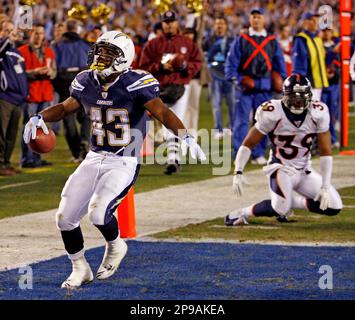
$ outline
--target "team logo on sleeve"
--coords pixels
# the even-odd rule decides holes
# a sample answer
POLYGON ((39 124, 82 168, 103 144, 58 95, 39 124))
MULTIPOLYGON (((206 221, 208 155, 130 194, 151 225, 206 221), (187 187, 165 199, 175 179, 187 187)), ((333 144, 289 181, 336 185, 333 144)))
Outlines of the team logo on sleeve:
POLYGON ((75 78, 72 82, 71 87, 75 90, 79 91, 83 91, 85 87, 79 83, 77 79, 75 78))
POLYGON ((145 76, 140 79, 136 81, 132 84, 128 86, 127 85, 127 90, 130 92, 141 89, 147 87, 155 85, 159 85, 159 82, 153 76, 149 74, 150 75, 145 76))

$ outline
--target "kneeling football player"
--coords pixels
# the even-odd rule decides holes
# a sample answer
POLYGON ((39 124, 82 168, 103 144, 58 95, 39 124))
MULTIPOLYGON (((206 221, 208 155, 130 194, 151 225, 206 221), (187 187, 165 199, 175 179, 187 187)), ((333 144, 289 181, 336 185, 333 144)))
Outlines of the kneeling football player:
POLYGON ((287 217, 292 213, 292 209, 298 208, 329 216, 338 214, 342 208, 342 202, 338 193, 331 184, 332 166, 331 143, 329 128, 329 114, 327 106, 323 103, 312 100, 311 84, 307 78, 299 75, 292 75, 283 82, 283 97, 279 100, 271 100, 262 104, 257 110, 255 118, 256 122, 249 132, 242 145, 237 152, 233 182, 233 188, 238 196, 242 196, 244 183, 243 170, 250 157, 251 149, 267 134, 271 143, 270 157, 267 165, 263 169, 269 179, 269 190, 271 200, 265 200, 247 207, 233 211, 225 217, 225 225, 231 226, 247 224, 250 217, 266 216, 271 217, 275 216, 281 222, 287 221, 287 217), (317 136, 320 155, 320 162, 321 174, 317 173, 311 166, 311 152, 312 140, 317 136))
POLYGON ((28 143, 31 137, 35 137, 37 127, 47 128, 44 121, 52 122, 59 121, 68 114, 77 111, 81 106, 91 116, 92 125, 91 149, 85 159, 68 179, 61 194, 61 200, 56 215, 56 224, 61 233, 65 248, 72 263, 72 274, 62 283, 63 288, 78 287, 93 280, 93 274, 84 254, 84 241, 79 221, 88 213, 91 221, 102 234, 106 241, 106 248, 102 262, 97 271, 96 277, 101 280, 113 275, 127 251, 127 245, 119 236, 118 224, 114 214, 117 208, 136 180, 140 166, 138 162, 139 153, 146 133, 147 111, 180 138, 183 155, 189 147, 191 157, 205 160, 205 155, 193 137, 187 135, 184 125, 163 103, 159 97, 159 83, 149 72, 130 69, 135 53, 134 44, 126 34, 115 31, 109 31, 100 36, 89 55, 90 70, 86 70, 78 74, 71 84, 70 91, 71 95, 67 100, 43 110, 40 114, 31 117, 25 128, 24 141, 28 143), (142 136, 137 135, 137 130, 142 136))

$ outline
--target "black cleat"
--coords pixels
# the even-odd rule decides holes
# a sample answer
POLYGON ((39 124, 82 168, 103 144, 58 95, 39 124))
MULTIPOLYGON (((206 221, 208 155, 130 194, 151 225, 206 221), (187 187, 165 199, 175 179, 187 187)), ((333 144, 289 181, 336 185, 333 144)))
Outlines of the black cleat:
POLYGON ((233 226, 246 225, 248 224, 248 220, 246 216, 244 214, 240 213, 236 218, 232 219, 228 213, 228 215, 224 217, 224 224, 227 226, 233 226))
POLYGON ((168 175, 172 175, 172 174, 177 172, 181 170, 181 166, 176 160, 175 163, 171 163, 167 164, 165 169, 164 174, 168 175))

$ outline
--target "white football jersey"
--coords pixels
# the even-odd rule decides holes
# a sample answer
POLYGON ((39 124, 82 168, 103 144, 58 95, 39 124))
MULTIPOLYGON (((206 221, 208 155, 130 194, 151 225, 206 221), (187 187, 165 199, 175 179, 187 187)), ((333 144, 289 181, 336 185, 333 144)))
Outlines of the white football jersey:
POLYGON ((279 163, 293 167, 298 169, 305 168, 310 166, 312 140, 318 133, 327 132, 329 129, 329 124, 330 120, 328 108, 324 103, 317 101, 312 101, 305 115, 297 115, 293 114, 287 109, 282 107, 281 100, 270 100, 259 106, 256 112, 255 119, 256 120, 255 127, 262 133, 269 136, 271 144, 271 148, 269 160, 269 164, 274 163, 279 163))

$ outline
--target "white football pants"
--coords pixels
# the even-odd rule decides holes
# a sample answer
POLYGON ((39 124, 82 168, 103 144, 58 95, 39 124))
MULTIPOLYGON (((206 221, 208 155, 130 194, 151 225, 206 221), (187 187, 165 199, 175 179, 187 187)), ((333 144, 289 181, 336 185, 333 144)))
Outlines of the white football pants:
MULTIPOLYGON (((293 196, 292 194, 294 190, 299 194, 307 199, 314 199, 320 190, 322 185, 322 179, 321 175, 312 169, 311 173, 307 174, 301 169, 292 175, 280 169, 272 174, 269 179, 269 188, 272 208, 281 215, 284 215, 289 212, 291 208, 295 208, 292 203, 293 196)), ((342 209, 342 201, 339 194, 332 185, 329 190, 330 194, 330 208, 335 209, 342 209)))
MULTIPOLYGON (((188 101, 190 94, 190 85, 185 85, 185 89, 184 93, 176 103, 170 107, 170 111, 171 109, 175 114, 184 124, 185 125, 184 121, 185 119, 185 114, 188 107, 188 101)), ((168 129, 164 127, 165 129, 165 135, 166 139, 173 138, 176 136, 170 132, 172 131, 168 131, 168 129)))
POLYGON ((88 213, 91 222, 95 225, 103 225, 108 222, 119 204, 127 194, 137 178, 139 167, 137 158, 133 157, 121 157, 108 152, 103 154, 90 151, 87 155, 85 159, 68 179, 62 191, 60 204, 56 214, 56 221, 58 229, 62 231, 69 231, 74 229, 79 226, 81 219, 88 213))
POLYGON ((193 135, 193 136, 197 136, 198 126, 199 115, 200 105, 200 99, 201 91, 202 87, 199 79, 192 79, 189 84, 190 88, 189 92, 189 96, 187 104, 188 105, 185 114, 183 123, 189 131, 189 133, 193 135))

